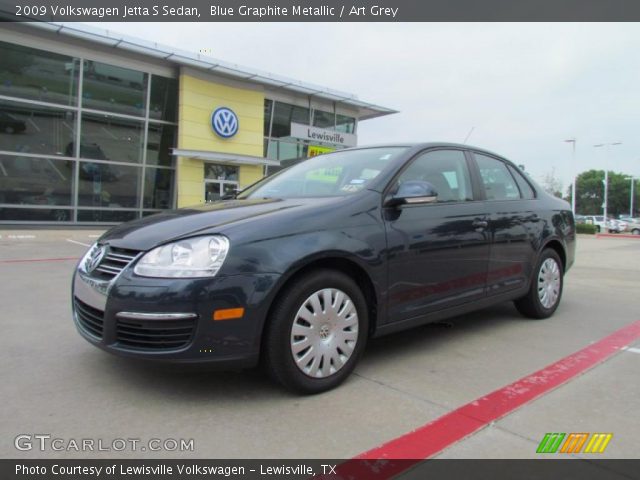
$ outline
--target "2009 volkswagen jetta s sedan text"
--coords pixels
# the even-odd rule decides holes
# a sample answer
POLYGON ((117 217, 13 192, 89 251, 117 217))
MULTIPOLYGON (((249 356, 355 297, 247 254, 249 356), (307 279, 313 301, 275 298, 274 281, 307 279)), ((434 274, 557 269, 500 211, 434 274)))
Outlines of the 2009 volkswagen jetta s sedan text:
POLYGON ((119 355, 177 362, 214 362, 235 367, 250 367, 262 362, 273 377, 286 386, 299 392, 314 393, 335 387, 352 372, 369 338, 512 300, 523 315, 539 319, 551 316, 560 303, 564 275, 574 261, 575 225, 568 203, 547 194, 513 164, 495 154, 463 145, 430 143, 350 149, 316 157, 296 164, 254 184, 232 199, 164 213, 119 225, 104 234, 80 261, 73 279, 73 316, 80 333, 94 345, 119 355))

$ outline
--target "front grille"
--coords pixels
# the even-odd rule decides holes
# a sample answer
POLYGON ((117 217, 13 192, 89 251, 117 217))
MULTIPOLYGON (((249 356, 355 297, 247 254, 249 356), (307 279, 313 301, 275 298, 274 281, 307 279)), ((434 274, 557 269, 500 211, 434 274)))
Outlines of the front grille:
POLYGON ((115 277, 131 263, 137 256, 139 252, 134 250, 108 247, 107 251, 100 263, 92 273, 92 275, 102 279, 109 280, 115 277))
POLYGON ((140 320, 126 319, 118 318, 117 323, 116 332, 118 345, 139 350, 172 350, 179 349, 189 344, 191 340, 196 323, 195 319, 167 320, 140 320))
POLYGON ((104 312, 88 305, 76 298, 74 298, 74 306, 78 322, 83 330, 92 335, 98 338, 102 338, 103 334, 104 320, 104 312))

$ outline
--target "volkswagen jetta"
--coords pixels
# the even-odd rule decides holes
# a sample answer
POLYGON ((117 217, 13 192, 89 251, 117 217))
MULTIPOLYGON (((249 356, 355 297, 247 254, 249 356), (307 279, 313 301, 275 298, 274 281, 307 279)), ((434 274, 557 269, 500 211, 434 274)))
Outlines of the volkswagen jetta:
POLYGON ((312 394, 338 386, 354 369, 368 339, 511 300, 524 316, 540 319, 552 316, 561 299, 564 275, 574 262, 575 223, 568 203, 547 194, 512 163, 492 153, 464 145, 429 143, 348 149, 302 161, 252 185, 232 199, 166 212, 119 225, 105 233, 80 261, 73 279, 73 316, 80 334, 93 344, 115 354, 178 362, 216 362, 225 366, 250 367, 262 362, 277 381, 296 391, 312 394))

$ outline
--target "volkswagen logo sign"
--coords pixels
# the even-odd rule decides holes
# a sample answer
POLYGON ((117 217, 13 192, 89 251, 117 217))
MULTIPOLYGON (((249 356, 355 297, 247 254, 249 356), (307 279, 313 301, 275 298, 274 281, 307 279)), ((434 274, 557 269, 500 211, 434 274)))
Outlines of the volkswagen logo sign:
POLYGON ((237 133, 239 126, 238 116, 230 109, 226 107, 219 107, 212 113, 211 120, 212 128, 217 135, 224 138, 229 138, 233 136, 237 133))
POLYGON ((106 252, 106 246, 96 246, 93 250, 88 256, 85 262, 85 269, 88 274, 97 268, 100 263, 106 252))

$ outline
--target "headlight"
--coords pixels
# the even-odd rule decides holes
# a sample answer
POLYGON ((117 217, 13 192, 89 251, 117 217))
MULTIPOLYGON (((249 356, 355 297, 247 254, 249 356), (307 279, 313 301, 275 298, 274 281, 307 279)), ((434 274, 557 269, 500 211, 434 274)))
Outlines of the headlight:
POLYGON ((147 277, 174 278, 194 278, 215 276, 223 264, 229 249, 229 241, 225 236, 213 235, 186 239, 158 247, 145 254, 136 265, 134 269, 135 274, 147 277))

